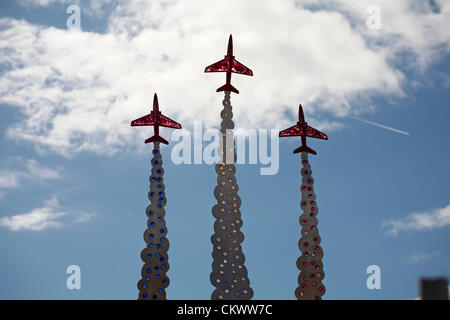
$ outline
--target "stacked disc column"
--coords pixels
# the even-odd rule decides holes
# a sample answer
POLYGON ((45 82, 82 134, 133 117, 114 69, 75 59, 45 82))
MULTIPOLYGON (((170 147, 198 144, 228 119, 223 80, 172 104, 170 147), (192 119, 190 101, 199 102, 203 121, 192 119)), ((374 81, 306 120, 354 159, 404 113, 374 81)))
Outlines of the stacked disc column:
POLYGON ((298 286, 295 291, 295 295, 298 300, 320 300, 325 293, 325 287, 322 283, 324 276, 322 260, 323 256, 323 251, 320 245, 321 239, 319 235, 317 214, 318 216, 318 209, 313 185, 314 181, 312 177, 311 167, 308 160, 308 153, 303 152, 301 156, 302 162, 301 177, 302 175, 301 194, 302 198, 300 204, 303 212, 299 219, 301 227, 301 238, 298 244, 301 254, 297 261, 297 266, 300 271, 298 279, 298 286))
POLYGON ((141 258, 144 263, 141 272, 142 279, 137 284, 139 292, 138 299, 153 300, 166 300, 166 289, 169 284, 169 279, 165 273, 169 270, 168 255, 169 243, 166 237, 167 232, 166 223, 164 219, 165 215, 164 205, 166 205, 165 188, 163 177, 164 171, 162 167, 162 158, 160 152, 159 142, 154 142, 153 157, 151 161, 150 190, 148 194, 150 205, 146 208, 147 222, 148 227, 144 233, 144 240, 146 244, 146 248, 141 251, 141 258))
POLYGON ((232 120, 233 115, 230 100, 230 92, 226 90, 223 102, 224 107, 221 113, 222 122, 220 131, 222 136, 219 152, 221 155, 222 163, 216 164, 215 168, 217 175, 217 185, 214 191, 214 195, 217 200, 217 204, 213 207, 212 212, 215 218, 214 229, 215 233, 211 237, 213 248, 212 254, 213 260, 210 278, 212 285, 216 288, 211 295, 211 299, 216 300, 246 300, 251 299, 253 295, 253 291, 250 286, 246 268, 244 264, 245 260, 241 245, 244 239, 244 235, 240 230, 243 224, 240 210, 241 200, 238 194, 238 186, 235 175, 236 169, 234 164, 236 157, 234 146, 234 138, 233 134, 234 124, 232 120))

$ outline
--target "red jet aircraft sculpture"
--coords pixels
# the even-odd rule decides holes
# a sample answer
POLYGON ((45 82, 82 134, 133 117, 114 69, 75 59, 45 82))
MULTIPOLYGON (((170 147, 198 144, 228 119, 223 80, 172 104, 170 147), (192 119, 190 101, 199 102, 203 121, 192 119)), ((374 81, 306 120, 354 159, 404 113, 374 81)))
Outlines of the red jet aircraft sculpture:
POLYGON ((302 144, 299 148, 295 149, 293 153, 305 152, 310 153, 316 155, 316 153, 313 149, 309 148, 306 144, 306 136, 320 139, 328 140, 327 135, 311 127, 305 122, 303 110, 301 103, 299 106, 299 120, 296 125, 293 126, 284 130, 279 133, 279 137, 296 136, 301 136, 301 140, 302 144))
POLYGON ((180 124, 169 118, 161 114, 159 107, 157 95, 155 92, 154 96, 153 107, 153 111, 149 114, 135 120, 131 122, 131 126, 154 126, 154 135, 146 140, 145 139, 145 143, 156 142, 154 141, 160 142, 165 144, 169 144, 168 141, 159 136, 159 126, 180 129, 182 128, 180 124))
POLYGON ((213 64, 205 68, 205 72, 226 72, 226 84, 216 90, 216 92, 225 91, 230 91, 234 92, 238 94, 240 92, 236 88, 232 86, 230 82, 231 80, 231 72, 235 73, 253 76, 253 72, 248 68, 241 63, 236 60, 233 55, 233 50, 232 35, 230 35, 228 45, 227 54, 224 59, 213 64))

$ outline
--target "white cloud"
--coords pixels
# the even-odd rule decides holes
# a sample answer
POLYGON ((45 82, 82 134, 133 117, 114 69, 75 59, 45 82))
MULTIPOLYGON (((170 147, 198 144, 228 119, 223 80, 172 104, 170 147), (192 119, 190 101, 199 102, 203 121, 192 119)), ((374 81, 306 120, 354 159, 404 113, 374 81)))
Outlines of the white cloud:
POLYGON ((29 212, 8 217, 4 217, 0 218, 0 226, 8 228, 11 231, 22 231, 26 230, 35 231, 41 231, 52 228, 59 228, 66 224, 73 223, 79 223, 89 221, 93 214, 87 213, 71 213, 64 211, 62 211, 58 200, 55 196, 52 199, 45 201, 44 206, 40 208, 36 208, 29 212), (69 218, 71 219, 63 219, 64 217, 69 218))
POLYGON ((254 78, 237 75, 231 80, 242 93, 231 98, 237 127, 256 128, 287 127, 292 121, 285 111, 295 112, 299 102, 303 104, 308 117, 312 116, 321 127, 337 128, 341 124, 323 117, 323 110, 341 116, 373 110, 370 98, 378 94, 400 96, 406 79, 397 67, 399 52, 412 52, 414 61, 420 59, 422 66, 448 45, 447 23, 450 19, 450 2, 440 2, 440 14, 411 8, 402 0, 400 5, 382 0, 383 20, 382 32, 374 34, 365 29, 365 8, 336 0, 337 10, 313 10, 294 5, 294 1, 199 1, 120 1, 109 15, 107 32, 102 34, 40 26, 8 18, 0 19, 0 65, 5 66, 0 78, 0 102, 14 106, 24 115, 23 121, 8 128, 8 137, 29 142, 60 154, 69 155, 85 150, 111 154, 128 146, 142 145, 143 140, 153 131, 148 128, 130 128, 130 121, 149 112, 153 93, 158 92, 162 112, 189 128, 195 120, 204 120, 207 126, 218 125, 222 96, 214 92, 225 80, 223 74, 203 74, 204 67, 222 58, 225 53, 228 34, 233 33, 236 58, 254 71, 254 78))
POLYGON ((15 188, 19 186, 20 175, 19 172, 13 172, 6 170, 1 170, 0 173, 0 189, 10 189, 15 188))
POLYGON ((42 181, 43 180, 57 180, 62 178, 58 170, 53 169, 40 165, 37 161, 33 159, 29 159, 27 163, 28 175, 28 176, 33 178, 34 179, 36 178, 42 181))
POLYGON ((62 212, 56 211, 59 206, 58 200, 55 197, 50 200, 46 201, 44 207, 35 209, 28 213, 20 214, 13 216, 0 218, 0 226, 6 227, 12 231, 19 231, 23 230, 40 231, 50 228, 57 228, 62 226, 63 224, 59 219, 67 214, 66 212, 62 212))
POLYGON ((422 71, 437 57, 443 53, 448 53, 450 46, 450 34, 445 31, 450 29, 450 6, 447 0, 365 0, 354 1, 338 0, 304 0, 300 2, 306 5, 316 4, 331 10, 345 13, 353 19, 354 23, 362 26, 361 30, 366 36, 377 35, 370 40, 381 47, 389 46, 388 51, 391 57, 395 59, 395 54, 408 52, 414 55, 409 62, 420 67, 422 71), (380 30, 370 30, 364 26, 370 14, 366 10, 373 5, 377 6, 380 10, 381 26, 380 30))
POLYGON ((409 261, 413 263, 417 263, 428 260, 435 257, 440 257, 443 255, 438 251, 432 251, 434 252, 427 253, 423 253, 415 252, 411 255, 409 257, 409 261))
POLYGON ((23 6, 26 7, 30 6, 33 7, 44 6, 48 6, 55 3, 66 3, 70 0, 18 0, 18 3, 23 6))
POLYGON ((73 5, 78 5, 82 11, 83 14, 86 13, 91 16, 94 15, 101 15, 103 10, 105 6, 113 4, 113 0, 97 0, 93 1, 85 0, 18 0, 18 3, 25 8, 46 7, 55 4, 68 5, 66 6, 73 5))
POLYGON ((0 170, 0 189, 12 189, 16 188, 20 186, 22 180, 43 181, 54 180, 58 180, 62 178, 60 173, 60 169, 56 168, 51 168, 44 166, 40 165, 37 160, 31 159, 25 160, 19 157, 16 157, 15 162, 24 168, 18 169, 4 169, 0 170))
POLYGON ((445 227, 450 225, 450 205, 446 206, 446 207, 438 209, 434 209, 427 212, 413 213, 409 215, 403 219, 397 219, 399 220, 392 219, 382 222, 382 228, 388 235, 395 236, 402 232, 425 231, 445 227))
POLYGON ((31 159, 26 160, 16 156, 13 161, 18 168, 10 169, 0 169, 0 201, 4 198, 7 192, 20 187, 24 181, 32 182, 32 183, 49 181, 62 179, 61 173, 59 168, 51 168, 41 165, 38 161, 31 159))
POLYGON ((94 213, 83 212, 79 212, 78 211, 77 216, 73 221, 73 223, 81 223, 86 222, 92 219, 95 215, 94 213))
POLYGON ((418 263, 426 261, 435 258, 440 258, 442 259, 444 264, 447 269, 450 269, 450 256, 443 254, 439 251, 436 250, 431 252, 425 253, 415 252, 408 257, 408 260, 413 263, 418 263))

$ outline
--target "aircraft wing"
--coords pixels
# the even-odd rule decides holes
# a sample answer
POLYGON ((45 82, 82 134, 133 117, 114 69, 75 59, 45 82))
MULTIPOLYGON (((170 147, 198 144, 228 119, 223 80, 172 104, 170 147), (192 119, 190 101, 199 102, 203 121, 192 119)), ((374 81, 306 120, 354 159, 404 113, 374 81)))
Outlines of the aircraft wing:
POLYGON ((228 59, 223 59, 205 68, 205 72, 225 72, 229 70, 229 66, 228 59))
POLYGON ((295 125, 291 127, 284 130, 279 133, 279 137, 296 136, 301 136, 303 135, 303 131, 302 128, 297 125, 295 125))
POLYGON ((160 126, 167 127, 171 128, 180 129, 182 128, 180 124, 173 120, 161 114, 160 116, 160 120, 161 120, 160 126))
POLYGON ((309 126, 308 126, 306 130, 306 135, 310 137, 321 139, 328 140, 328 139, 327 135, 309 126))
POLYGON ((253 76, 253 74, 252 70, 245 66, 241 63, 236 60, 233 60, 232 62, 231 71, 235 73, 242 74, 246 75, 253 76))
POLYGON ((149 114, 135 120, 131 122, 131 126, 148 126, 155 125, 156 121, 153 112, 149 114))

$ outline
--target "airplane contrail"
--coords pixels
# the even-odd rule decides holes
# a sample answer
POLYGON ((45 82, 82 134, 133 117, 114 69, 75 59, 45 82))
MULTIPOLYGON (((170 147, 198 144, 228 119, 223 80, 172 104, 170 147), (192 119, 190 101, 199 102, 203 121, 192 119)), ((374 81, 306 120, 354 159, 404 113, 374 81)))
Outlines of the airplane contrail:
MULTIPOLYGON (((405 135, 410 135, 410 133, 393 128, 385 125, 374 122, 356 117, 352 116, 348 116, 348 117, 362 122, 376 126, 382 128, 398 133, 405 135)), ((344 95, 342 94, 343 101, 346 106, 350 109, 351 109, 349 104, 348 103, 348 102, 344 95)))
POLYGON ((350 118, 366 123, 382 128, 398 133, 405 135, 410 135, 410 133, 393 128, 385 125, 374 122, 356 117, 352 116, 347 116, 350 118))

